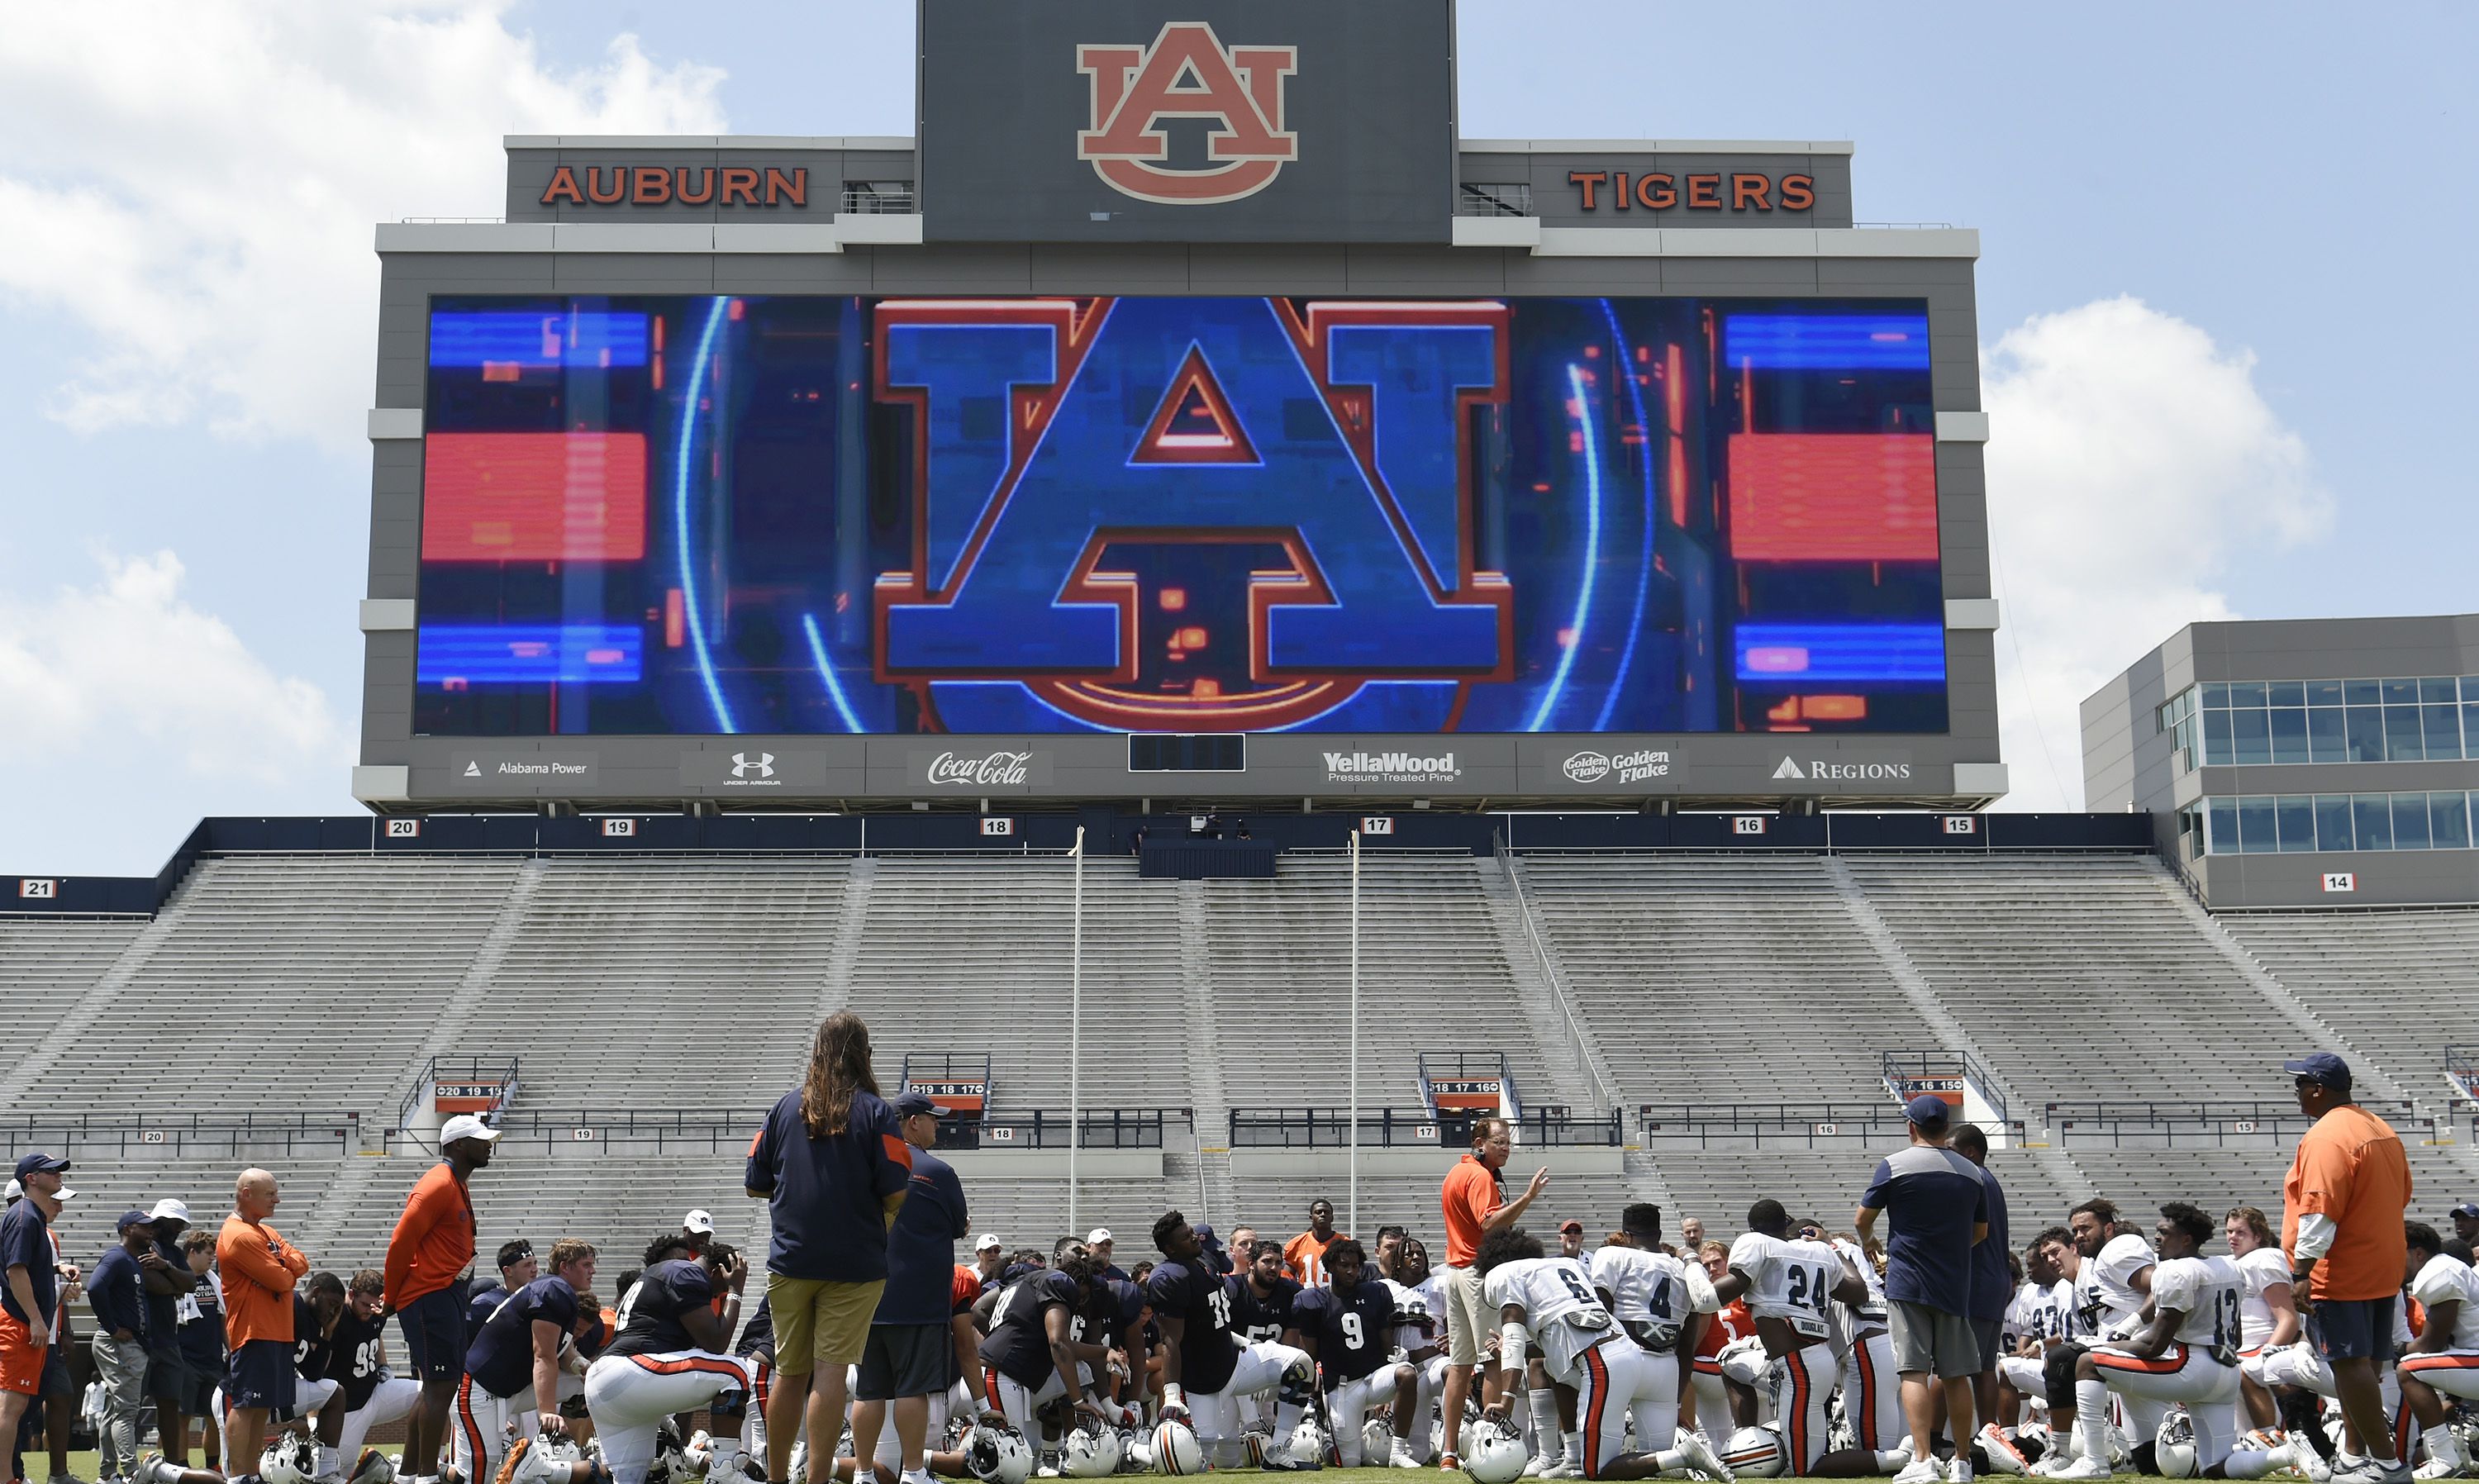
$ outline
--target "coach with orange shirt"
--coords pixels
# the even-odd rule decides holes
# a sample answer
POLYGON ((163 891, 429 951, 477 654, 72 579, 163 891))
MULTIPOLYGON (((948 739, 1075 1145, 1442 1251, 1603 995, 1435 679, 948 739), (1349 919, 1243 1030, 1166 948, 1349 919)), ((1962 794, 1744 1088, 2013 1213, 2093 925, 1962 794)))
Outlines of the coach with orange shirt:
MULTIPOLYGON (((1484 1300, 1481 1277, 1473 1264, 1484 1236, 1513 1225, 1545 1190, 1550 1174, 1546 1167, 1536 1170, 1523 1196, 1506 1203, 1498 1172, 1512 1156, 1512 1126, 1502 1117, 1490 1116, 1474 1120, 1471 1148, 1449 1172, 1442 1186, 1442 1213, 1447 1240, 1444 1284, 1447 1313, 1447 1359, 1443 1404, 1442 1465, 1458 1468, 1460 1430, 1473 1368, 1478 1364, 1482 1337, 1495 1331, 1495 1317, 1484 1300)), ((1484 1404, 1495 1398, 1487 1395, 1495 1369, 1484 1375, 1484 1404)))
POLYGON ((2387 1122, 2352 1102, 2352 1075, 2343 1060, 2327 1052, 2287 1062, 2302 1110, 2313 1117, 2285 1180, 2283 1246, 2291 1259, 2291 1294, 2304 1325, 2327 1362, 2345 1422, 2344 1451, 2364 1454, 2381 1476, 2408 1480, 2411 1471, 2397 1457, 2381 1394, 2381 1373, 2389 1362, 2407 1253, 2405 1214, 2413 1190, 2403 1143, 2387 1122))
POLYGON ((385 1309, 397 1315, 413 1369, 422 1388, 421 1403, 410 1419, 404 1456, 409 1476, 417 1480, 435 1479, 458 1383, 463 1376, 467 1346, 464 1278, 474 1258, 476 1223, 468 1189, 471 1173, 488 1164, 500 1132, 471 1113, 448 1117, 441 1131, 442 1161, 417 1180, 388 1244, 383 1270, 385 1309))
POLYGON ((237 1183, 234 1210, 219 1230, 216 1250, 230 1357, 223 1390, 230 1409, 224 1454, 243 1471, 236 1478, 255 1479, 269 1420, 291 1420, 295 1388, 294 1288, 310 1267, 309 1260, 266 1223, 279 1200, 275 1176, 261 1168, 244 1169, 237 1183))

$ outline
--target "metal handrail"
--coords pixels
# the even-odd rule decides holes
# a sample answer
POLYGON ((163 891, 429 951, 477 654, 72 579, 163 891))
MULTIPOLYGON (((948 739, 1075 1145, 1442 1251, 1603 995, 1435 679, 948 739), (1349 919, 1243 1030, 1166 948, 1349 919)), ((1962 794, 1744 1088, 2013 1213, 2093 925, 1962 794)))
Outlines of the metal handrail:
MULTIPOLYGON (((1352 1139, 1353 1123, 1347 1109, 1309 1108, 1234 1109, 1227 1114, 1231 1147, 1326 1148, 1408 1146, 1453 1147, 1455 1141, 1445 1137, 1445 1127, 1456 1121, 1454 1115, 1434 1116, 1424 1112, 1361 1111, 1358 1121, 1359 1138, 1352 1139)), ((1554 1107, 1536 1110, 1514 1121, 1519 1144, 1525 1146, 1616 1146, 1623 1142, 1623 1114, 1616 1109, 1605 1114, 1576 1115, 1567 1109, 1554 1107)))
MULTIPOLYGON (((2160 1125, 2196 1124, 2236 1120, 2305 1127, 2314 1120, 2290 1102, 2163 1102, 2093 1100, 2089 1101, 2053 1101, 2043 1105, 2047 1123, 2055 1128, 2061 1118, 2081 1123, 2118 1123, 2160 1125)), ((2414 1104, 2408 1100, 2361 1099, 2357 1105, 2392 1123, 2420 1122, 2414 1104)))
POLYGON ((1909 1070, 1921 1076, 1944 1075, 1947 1067, 1936 1064, 1940 1062, 1956 1068, 1967 1084, 1977 1087, 1982 1098, 1992 1107, 2000 1123, 2012 1122, 2007 1100, 1988 1069, 1966 1049, 1941 1047, 1930 1051, 1897 1050, 1880 1053, 1880 1066, 1891 1092, 1896 1074, 1909 1070))
POLYGON ((1603 1109, 1616 1113, 1624 1105, 1616 1084, 1608 1078, 1591 1055, 1591 1041, 1559 977, 1517 869, 1517 863, 1503 832, 1493 832, 1493 841, 1501 871, 1505 874, 1519 907, 1521 921, 1545 984, 1557 1010, 1570 1051, 1592 1085, 1603 1109))
MULTIPOLYGON (((414 1111, 443 1072, 463 1071, 463 1081, 498 1080, 501 1085, 499 1116, 504 1118, 506 1107, 514 1101, 518 1090, 520 1060, 512 1056, 508 1059, 503 1074, 491 1070, 498 1065, 498 1058, 455 1057, 433 1055, 409 1087, 401 1104, 396 1127, 391 1133, 410 1127, 414 1111)), ((460 1080, 451 1075, 445 1080, 460 1080)))
POLYGON ((0 1115, 0 1138, 21 1146, 38 1145, 66 1148, 85 1158, 126 1157, 135 1151, 153 1152, 169 1158, 210 1153, 235 1154, 244 1145, 264 1148, 280 1142, 287 1159, 305 1147, 318 1153, 358 1147, 361 1114, 351 1111, 274 1113, 77 1113, 0 1115))
POLYGON ((1705 1104, 1644 1104, 1637 1107, 1639 1128, 1648 1131, 1675 1128, 1722 1131, 1799 1127, 1817 1124, 1848 1124, 1859 1127, 1901 1128, 1907 1122, 1900 1106, 1874 1100, 1863 1102, 1741 1104, 1718 1107, 1705 1104))

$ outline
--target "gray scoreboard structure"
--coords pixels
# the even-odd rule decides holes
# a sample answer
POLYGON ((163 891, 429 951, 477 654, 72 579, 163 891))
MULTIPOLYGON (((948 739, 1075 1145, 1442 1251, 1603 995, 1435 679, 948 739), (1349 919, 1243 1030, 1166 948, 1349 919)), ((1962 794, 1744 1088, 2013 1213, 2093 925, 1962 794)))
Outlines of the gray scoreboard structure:
POLYGON ((1461 139, 1447 0, 922 1, 917 132, 910 138, 509 138, 505 219, 383 224, 359 798, 378 809, 983 807, 988 800, 1323 806, 1979 806, 2001 795, 1972 230, 1857 223, 1848 142, 1461 139))

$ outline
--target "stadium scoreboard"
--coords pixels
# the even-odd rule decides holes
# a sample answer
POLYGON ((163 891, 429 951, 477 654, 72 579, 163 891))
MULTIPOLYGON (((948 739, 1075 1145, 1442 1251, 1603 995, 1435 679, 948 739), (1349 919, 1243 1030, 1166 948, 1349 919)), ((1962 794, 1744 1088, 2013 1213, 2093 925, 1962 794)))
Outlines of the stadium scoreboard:
POLYGON ((359 797, 380 810, 564 804, 801 807, 1029 799, 1684 804, 1800 801, 1974 805, 2000 794, 1973 283, 1976 233, 1856 226, 1847 143, 1468 140, 1456 130, 1452 8, 1444 0, 1161 2, 921 0, 919 115, 907 138, 510 138, 505 221, 384 224, 359 797))

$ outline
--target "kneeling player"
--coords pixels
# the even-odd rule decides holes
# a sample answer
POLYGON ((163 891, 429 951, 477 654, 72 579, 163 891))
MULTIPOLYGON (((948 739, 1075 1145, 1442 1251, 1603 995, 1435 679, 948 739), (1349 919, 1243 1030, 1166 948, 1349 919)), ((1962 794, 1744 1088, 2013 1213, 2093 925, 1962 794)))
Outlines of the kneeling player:
POLYGON ((1828 1447, 1827 1402, 1839 1372, 1830 1342, 1831 1303, 1865 1304, 1869 1295, 1864 1282, 1832 1247, 1822 1242, 1789 1236, 1787 1213, 1778 1201, 1764 1198, 1750 1208, 1748 1231, 1735 1241, 1728 1255, 1729 1275, 1714 1286, 1723 1299, 1745 1295, 1769 1364, 1776 1415, 1790 1454, 1786 1473, 1811 1473, 1828 1447))
POLYGON ((349 1282, 345 1308, 333 1329, 328 1372, 341 1386, 342 1420, 334 1449, 349 1484, 376 1466, 361 1454, 371 1429, 409 1417, 422 1395, 421 1384, 410 1377, 397 1377, 388 1372, 384 1330, 384 1275, 376 1269, 362 1269, 349 1282))
POLYGON ((1550 1378, 1575 1389, 1580 1436, 1569 1441, 1568 1458, 1579 1461, 1585 1478, 1679 1477, 1695 1470, 1727 1482, 1734 1476, 1700 1435, 1677 1429, 1678 1370, 1676 1354, 1648 1354, 1620 1329, 1593 1288, 1591 1271, 1577 1259, 1546 1257, 1540 1241, 1518 1228, 1494 1232, 1483 1241, 1474 1263, 1483 1282, 1485 1309, 1497 1313, 1501 1323, 1498 1360, 1508 1382, 1489 1416, 1504 1424, 1510 1407, 1506 1398, 1520 1389, 1528 1346, 1536 1341, 1550 1378), (1625 1454, 1623 1447, 1630 1412, 1640 1445, 1675 1437, 1676 1447, 1625 1454))
MULTIPOLYGON (((1396 1315, 1393 1290, 1368 1271, 1365 1250, 1355 1239, 1342 1238, 1330 1242, 1320 1258, 1331 1286, 1305 1288, 1293 1304, 1293 1324, 1307 1353, 1318 1363, 1334 1442, 1342 1468, 1357 1468, 1363 1465, 1364 1418, 1394 1401, 1401 1384, 1412 1379, 1409 1363, 1388 1365, 1396 1315)), ((1391 1459, 1368 1460, 1372 1466, 1389 1466, 1391 1459)))
POLYGON ((2419 1477, 2446 1477, 2466 1469, 2469 1462, 2451 1427, 2445 1426, 2446 1395, 2465 1402, 2479 1401, 2479 1275, 2466 1259, 2466 1246, 2451 1252, 2430 1225, 2415 1221, 2406 1223, 2410 1295, 2424 1307, 2424 1327, 2397 1365, 2402 1398, 2424 1432, 2429 1462, 2415 1471, 2419 1477))
MULTIPOLYGON (((645 1270, 620 1306, 620 1335, 587 1369, 584 1395, 614 1484, 644 1484, 664 1419, 703 1408, 713 1413, 715 1434, 735 1437, 754 1385, 755 1361, 725 1352, 737 1323, 747 1267, 735 1250, 714 1242, 701 1256, 662 1262, 645 1270), (718 1292, 725 1293, 720 1314, 712 1305, 718 1292)), ((748 1455, 734 1452, 711 1465, 708 1479, 727 1479, 749 1472, 748 1455)), ((516 1477, 526 1476, 521 1458, 516 1477)))
POLYGON ((1237 1468, 1244 1457, 1240 1402, 1245 1397, 1276 1390, 1275 1429, 1265 1454, 1265 1467, 1277 1470, 1315 1468, 1316 1461, 1291 1459, 1288 1445, 1314 1392, 1314 1365, 1300 1349, 1271 1342, 1243 1343, 1233 1329, 1232 1280, 1219 1279, 1203 1262, 1201 1243, 1182 1213, 1171 1210, 1154 1222, 1153 1241, 1165 1259, 1149 1277, 1146 1292, 1164 1339, 1163 1416, 1190 1422, 1211 1468, 1237 1468))
POLYGON ((1038 1449, 1048 1452, 1036 1415, 1062 1400, 1097 1421, 1107 1420, 1103 1408, 1086 1394, 1106 1354, 1100 1345, 1084 1343, 1075 1337, 1092 1302, 1092 1263, 1079 1251, 1061 1259, 1057 1266, 1035 1269, 1010 1285, 984 1296, 975 1307, 985 1311, 989 1327, 978 1349, 983 1370, 984 1403, 1038 1449))
POLYGON ((2185 1402, 2193 1424, 2196 1472, 2210 1477, 2250 1476, 2242 1471, 2278 1453, 2253 1454, 2231 1467, 2238 1387, 2235 1349, 2240 1337, 2239 1300, 2245 1280, 2229 1258, 2197 1255, 2215 1231, 2211 1217, 2189 1203, 2164 1205, 2155 1233, 2159 1259, 2151 1279, 2151 1320, 2128 1341, 2092 1347, 2077 1359, 2076 1419, 2083 1455, 2050 1474, 2064 1479, 2107 1478, 2111 1472, 2107 1434, 2108 1402, 2113 1392, 2124 1408, 2134 1469, 2143 1473, 2158 1473, 2154 1441, 2172 1402, 2185 1402))

